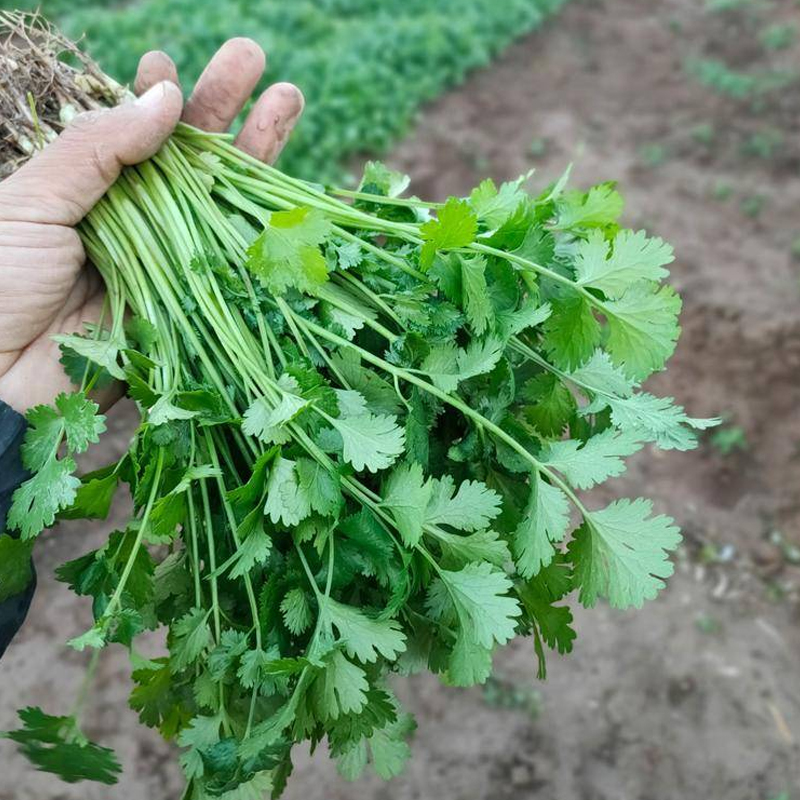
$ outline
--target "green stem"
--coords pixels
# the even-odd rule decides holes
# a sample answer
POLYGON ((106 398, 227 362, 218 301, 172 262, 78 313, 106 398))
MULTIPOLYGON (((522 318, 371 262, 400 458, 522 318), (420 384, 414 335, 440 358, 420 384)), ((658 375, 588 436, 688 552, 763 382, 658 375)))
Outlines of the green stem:
POLYGON ((103 618, 110 617, 118 605, 129 578, 143 541, 144 535, 147 529, 149 518, 159 490, 164 458, 164 450, 159 448, 156 467, 153 479, 153 483, 145 510, 132 548, 116 588, 103 614, 103 618))

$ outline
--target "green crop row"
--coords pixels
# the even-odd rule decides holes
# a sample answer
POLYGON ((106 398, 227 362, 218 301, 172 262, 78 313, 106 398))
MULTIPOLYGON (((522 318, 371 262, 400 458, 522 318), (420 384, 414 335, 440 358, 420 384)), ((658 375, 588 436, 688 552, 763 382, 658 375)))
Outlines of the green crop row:
POLYGON ((196 79, 210 53, 230 36, 247 35, 258 41, 269 54, 268 80, 291 80, 300 86, 308 100, 305 117, 281 162, 287 171, 318 180, 332 177, 345 156, 362 151, 381 152, 406 130, 420 105, 461 81, 469 70, 486 64, 514 39, 535 28, 566 0, 401 0, 306 0, 290 3, 274 0, 250 3, 245 0, 152 0, 107 8, 76 1, 44 0, 41 7, 72 36, 86 33, 86 46, 107 72, 124 81, 132 80, 139 54, 151 48, 167 49, 175 60, 187 87, 196 79))

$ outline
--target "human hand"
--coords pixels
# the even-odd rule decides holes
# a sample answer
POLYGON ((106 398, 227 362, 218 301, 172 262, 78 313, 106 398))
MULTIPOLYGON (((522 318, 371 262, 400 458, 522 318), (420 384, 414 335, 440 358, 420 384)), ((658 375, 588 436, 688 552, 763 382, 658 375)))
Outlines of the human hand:
MULTIPOLYGON (((136 164, 155 154, 180 120, 208 131, 226 131, 251 95, 264 70, 265 56, 254 41, 240 38, 227 41, 209 62, 184 108, 175 64, 164 53, 152 51, 141 58, 134 87, 139 99, 110 110, 81 115, 53 142, 21 169, 0 184, 0 399, 21 412, 35 404, 50 403, 59 392, 71 390, 69 381, 60 364, 58 347, 51 339, 54 334, 80 332, 84 323, 99 321, 105 292, 101 279, 87 260, 75 227, 114 182, 124 166, 136 164)), ((255 103, 235 143, 255 157, 271 162, 278 156, 302 110, 304 101, 297 87, 280 82, 268 88, 255 103)))

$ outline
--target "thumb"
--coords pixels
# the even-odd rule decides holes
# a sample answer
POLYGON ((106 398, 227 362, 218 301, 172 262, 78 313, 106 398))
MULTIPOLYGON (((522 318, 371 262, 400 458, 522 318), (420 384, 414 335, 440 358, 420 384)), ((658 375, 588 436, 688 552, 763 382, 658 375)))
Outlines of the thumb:
POLYGON ((155 154, 172 132, 181 116, 183 101, 180 89, 172 82, 162 81, 134 101, 112 109, 82 114, 69 124, 62 134, 20 169, 0 184, 0 219, 7 221, 22 221, 73 226, 83 218, 116 180, 124 166, 136 164, 155 154))

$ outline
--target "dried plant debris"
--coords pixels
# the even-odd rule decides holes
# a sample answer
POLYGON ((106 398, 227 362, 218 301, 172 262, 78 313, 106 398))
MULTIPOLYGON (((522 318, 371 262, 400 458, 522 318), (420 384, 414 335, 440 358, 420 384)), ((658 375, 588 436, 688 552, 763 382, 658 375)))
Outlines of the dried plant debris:
POLYGON ((101 73, 92 60, 41 16, 0 11, 0 179, 14 171, 37 150, 57 135, 68 121, 79 113, 118 103, 126 93, 125 89, 101 73))

